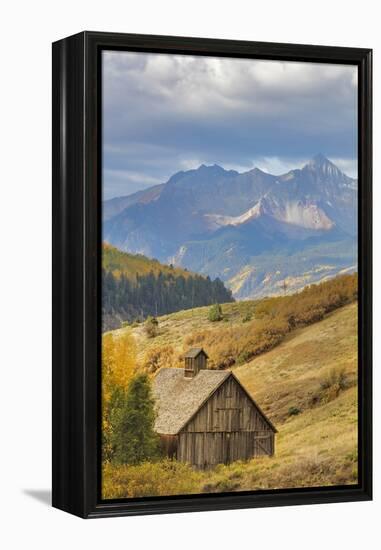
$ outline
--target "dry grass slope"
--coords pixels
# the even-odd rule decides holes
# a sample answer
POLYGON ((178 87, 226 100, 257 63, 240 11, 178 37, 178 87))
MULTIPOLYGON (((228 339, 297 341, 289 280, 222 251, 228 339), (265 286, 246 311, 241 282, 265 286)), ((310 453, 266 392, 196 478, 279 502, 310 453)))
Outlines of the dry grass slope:
MULTIPOLYGON (((103 481, 104 498, 136 497, 150 495, 164 495, 280 488, 322 486, 357 483, 357 301, 330 314, 323 320, 307 327, 290 332, 283 343, 274 349, 235 369, 235 373, 277 427, 276 452, 274 457, 253 460, 246 463, 237 462, 228 466, 222 465, 209 472, 196 472, 186 465, 166 460, 157 463, 117 467, 106 464, 103 481)), ((184 336, 208 323, 206 313, 208 308, 201 308, 192 312, 181 312, 160 318, 161 333, 155 340, 160 339, 160 345, 166 344, 181 352, 184 336)), ((228 323, 242 322, 241 304, 254 312, 255 301, 224 305, 223 310, 228 323)), ((119 337, 127 330, 134 335, 143 353, 158 342, 148 341, 140 327, 118 330, 119 337)))
POLYGON ((217 323, 211 323, 208 319, 208 314, 210 306, 201 307, 190 310, 184 310, 174 313, 158 317, 159 325, 158 335, 154 338, 147 338, 143 323, 136 327, 129 326, 113 331, 114 337, 122 337, 128 334, 132 333, 137 343, 138 355, 137 359, 139 365, 142 366, 146 354, 150 350, 167 346, 172 346, 174 353, 174 359, 176 363, 172 366, 181 366, 179 362, 179 358, 184 350, 185 342, 186 337, 197 331, 206 330, 215 331, 217 335, 222 327, 234 327, 239 324, 242 324, 242 320, 249 315, 253 316, 257 301, 246 301, 222 304, 222 308, 224 320, 217 323))
POLYGON ((357 483, 357 302, 330 314, 325 320, 293 333, 284 343, 273 350, 257 358, 246 366, 235 369, 236 374, 275 423, 278 429, 276 454, 273 459, 253 461, 250 467, 253 471, 255 487, 288 487, 317 485, 350 484, 357 483))

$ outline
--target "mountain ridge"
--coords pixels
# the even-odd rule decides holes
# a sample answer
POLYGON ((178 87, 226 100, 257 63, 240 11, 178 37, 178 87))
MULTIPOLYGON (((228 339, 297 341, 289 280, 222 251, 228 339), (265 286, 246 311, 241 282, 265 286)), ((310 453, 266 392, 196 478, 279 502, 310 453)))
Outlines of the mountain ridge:
MULTIPOLYGON (((259 281, 268 278, 268 273, 280 273, 282 281, 291 272, 294 277, 329 263, 329 272, 336 273, 355 264, 357 260, 356 240, 357 181, 344 173, 322 154, 318 154, 303 166, 278 176, 273 175, 256 168, 240 173, 215 165, 201 165, 196 169, 177 172, 165 183, 138 194, 125 198, 127 205, 115 215, 104 219, 104 239, 123 250, 156 258, 165 263, 171 263, 214 277, 218 276, 232 288, 232 281, 244 268, 252 279, 249 290, 240 298, 255 297, 259 281), (282 247, 284 251, 281 270, 275 258, 273 267, 269 257, 263 262, 263 254, 271 255, 275 250, 280 256, 282 247), (287 256, 291 262, 298 262, 296 269, 286 267, 287 256), (298 257, 301 252, 308 261, 303 264, 298 257), (334 241, 343 245, 331 247, 334 241), (315 251, 318 243, 320 250, 315 251)), ((269 293, 278 288, 268 288, 269 293)))

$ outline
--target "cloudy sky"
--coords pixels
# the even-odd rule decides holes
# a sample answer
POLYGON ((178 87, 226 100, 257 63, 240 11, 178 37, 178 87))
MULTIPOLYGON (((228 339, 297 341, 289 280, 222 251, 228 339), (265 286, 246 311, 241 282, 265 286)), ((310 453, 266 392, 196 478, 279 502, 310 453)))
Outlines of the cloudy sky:
POLYGON ((244 171, 257 167, 276 175, 301 166, 316 153, 323 153, 349 175, 357 177, 357 69, 353 66, 154 54, 115 51, 103 53, 103 186, 104 198, 126 195, 165 181, 177 171, 196 168, 201 164, 219 164, 226 168, 244 171))

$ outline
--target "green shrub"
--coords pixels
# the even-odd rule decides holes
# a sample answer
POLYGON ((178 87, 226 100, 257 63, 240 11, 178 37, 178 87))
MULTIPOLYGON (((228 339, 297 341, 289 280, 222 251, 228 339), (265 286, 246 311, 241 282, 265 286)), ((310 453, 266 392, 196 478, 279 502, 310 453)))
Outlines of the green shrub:
POLYGON ((293 406, 288 409, 288 415, 291 416, 295 416, 301 413, 300 409, 294 406, 293 406))
POLYGON ((149 316, 146 321, 144 327, 145 332, 148 338, 153 338, 157 336, 158 332, 158 325, 159 325, 158 321, 155 317, 149 316))
POLYGON ((221 305, 217 303, 210 307, 208 314, 208 320, 212 322, 217 322, 222 320, 223 318, 221 305))

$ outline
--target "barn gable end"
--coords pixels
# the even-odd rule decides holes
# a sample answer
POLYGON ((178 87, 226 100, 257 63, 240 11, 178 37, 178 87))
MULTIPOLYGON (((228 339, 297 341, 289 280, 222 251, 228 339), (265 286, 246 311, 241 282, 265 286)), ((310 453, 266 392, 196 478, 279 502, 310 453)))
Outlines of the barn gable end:
POLYGON ((196 432, 205 431, 209 432, 230 431, 265 431, 270 430, 276 433, 276 429, 232 373, 231 373, 205 402, 194 414, 183 427, 181 431, 192 432, 196 432))

